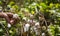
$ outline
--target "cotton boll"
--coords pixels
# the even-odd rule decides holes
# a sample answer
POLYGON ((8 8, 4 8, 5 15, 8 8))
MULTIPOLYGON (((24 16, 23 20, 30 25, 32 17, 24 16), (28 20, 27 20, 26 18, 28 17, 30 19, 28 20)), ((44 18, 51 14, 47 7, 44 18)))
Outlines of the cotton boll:
POLYGON ((37 5, 35 4, 37 3, 32 3, 33 6, 37 5))
POLYGON ((42 36, 45 36, 45 33, 42 33, 42 36))
POLYGON ((35 25, 35 26, 39 25, 39 23, 38 21, 35 25))
POLYGON ((14 13, 13 18, 17 18, 18 16, 19 15, 15 14, 14 13))
POLYGON ((24 28, 24 32, 27 32, 29 29, 30 25, 29 24, 25 24, 24 28))
POLYGON ((49 27, 47 30, 48 31, 50 31, 49 27))
POLYGON ((10 28, 11 26, 12 25, 8 23, 7 27, 10 28))
POLYGON ((25 24, 25 27, 29 27, 30 25, 29 24, 25 24))
POLYGON ((9 33, 13 33, 13 31, 11 30, 9 30, 9 33))
POLYGON ((35 34, 38 35, 39 35, 38 29, 35 27, 34 28, 35 34))
POLYGON ((23 17, 23 20, 26 20, 26 17, 23 17))

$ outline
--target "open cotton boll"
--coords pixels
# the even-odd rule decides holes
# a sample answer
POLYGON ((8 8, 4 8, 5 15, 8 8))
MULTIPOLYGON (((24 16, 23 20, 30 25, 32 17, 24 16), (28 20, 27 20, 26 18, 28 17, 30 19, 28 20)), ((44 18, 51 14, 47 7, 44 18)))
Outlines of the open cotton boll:
POLYGON ((23 20, 26 20, 26 17, 23 17, 23 20))
POLYGON ((24 32, 27 32, 29 30, 30 24, 25 24, 24 28, 24 32))
POLYGON ((42 36, 45 36, 45 33, 42 33, 42 36))
POLYGON ((31 26, 29 24, 25 24, 26 28, 27 27, 31 26))
POLYGON ((8 23, 7 27, 10 28, 11 26, 12 25, 8 23))
POLYGON ((14 13, 13 18, 17 18, 18 16, 19 15, 15 14, 14 13))
POLYGON ((37 4, 35 2, 31 4, 34 6, 37 4))
POLYGON ((36 22, 35 26, 39 25, 39 22, 36 22))

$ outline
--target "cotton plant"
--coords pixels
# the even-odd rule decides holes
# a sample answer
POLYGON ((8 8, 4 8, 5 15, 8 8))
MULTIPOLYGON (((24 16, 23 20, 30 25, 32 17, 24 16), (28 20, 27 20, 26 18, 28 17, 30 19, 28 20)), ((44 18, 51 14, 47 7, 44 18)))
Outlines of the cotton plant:
POLYGON ((35 36, 40 35, 40 31, 38 30, 40 30, 40 26, 39 22, 36 22, 34 26, 36 27, 34 27, 35 35, 37 35, 35 36))
POLYGON ((34 35, 38 35, 39 34, 38 29, 39 23, 36 21, 34 21, 35 25, 34 23, 30 28, 30 33, 34 35), (37 26, 37 27, 36 28, 36 26, 37 26))

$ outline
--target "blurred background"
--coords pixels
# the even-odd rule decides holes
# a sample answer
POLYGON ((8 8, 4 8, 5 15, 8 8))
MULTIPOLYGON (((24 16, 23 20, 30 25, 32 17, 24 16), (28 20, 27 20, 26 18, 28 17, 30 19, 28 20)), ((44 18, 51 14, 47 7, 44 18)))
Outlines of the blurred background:
POLYGON ((14 25, 10 25, 12 26, 8 25, 8 27, 6 21, 4 18, 0 18, 0 36, 60 36, 60 0, 0 0, 0 12, 3 12, 1 11, 5 12, 9 12, 13 13, 18 14, 19 18, 20 18, 20 22, 14 25), (26 30, 29 28, 29 29, 30 30, 26 31, 24 30, 25 26, 28 22, 29 26, 27 25, 28 28, 26 30), (38 26, 38 27, 37 28, 37 26, 38 26), (39 33, 39 34, 38 35, 38 33, 39 33))

